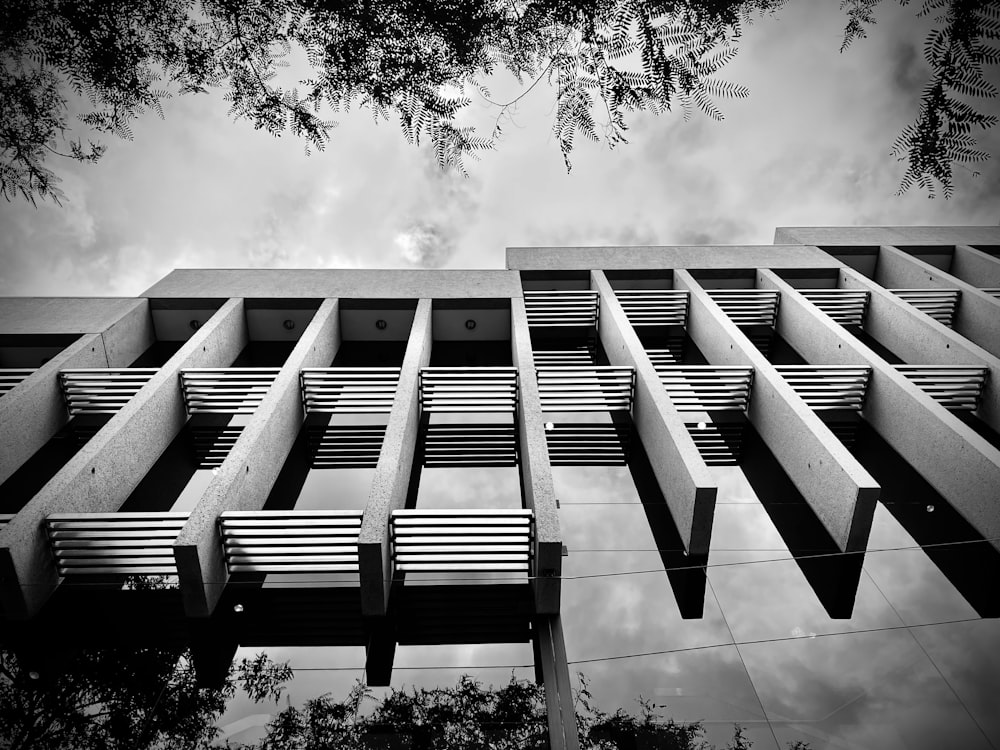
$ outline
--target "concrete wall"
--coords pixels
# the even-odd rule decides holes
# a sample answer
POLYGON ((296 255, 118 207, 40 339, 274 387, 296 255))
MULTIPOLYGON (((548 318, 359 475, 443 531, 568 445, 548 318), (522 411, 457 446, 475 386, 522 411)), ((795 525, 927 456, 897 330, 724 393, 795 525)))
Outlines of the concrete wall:
POLYGON ((186 612, 190 617, 207 617, 212 613, 222 593, 228 577, 218 532, 218 517, 225 510, 261 510, 299 433, 304 417, 300 391, 300 368, 328 366, 341 343, 337 300, 325 300, 313 316, 262 401, 253 414, 176 539, 174 549, 186 612))
POLYGON ((511 299, 512 350, 513 361, 519 372, 519 403, 517 414, 522 483, 527 507, 534 511, 535 522, 534 574, 533 585, 536 612, 540 614, 558 614, 560 602, 560 578, 562 567, 562 540, 556 500, 535 368, 529 327, 523 299, 511 299))
POLYGON ((758 276, 758 287, 779 290, 782 295, 778 332, 808 360, 830 364, 869 365, 872 370, 863 416, 881 436, 984 536, 1000 550, 1000 515, 997 511, 997 490, 1000 486, 1000 452, 897 371, 893 367, 837 324, 774 273, 760 269, 758 276))
POLYGON ((359 536, 359 554, 362 614, 370 616, 383 616, 387 611, 392 571, 389 526, 391 511, 405 506, 412 468, 420 418, 419 395, 419 369, 429 364, 432 345, 432 299, 421 299, 418 303, 405 353, 398 386, 365 511, 359 536))
POLYGON ((40 608, 59 580, 44 532, 44 518, 53 513, 113 512, 118 509, 186 422, 178 371, 191 367, 223 367, 233 361, 247 341, 242 300, 228 300, 150 380, 62 469, 15 517, 0 533, 0 580, 4 581, 2 592, 4 609, 11 618, 28 618, 40 608))
POLYGON ((592 274, 592 287, 600 292, 600 339, 611 364, 635 368, 636 378, 635 394, 632 412, 637 432, 650 458, 654 473, 686 549, 692 555, 708 554, 717 492, 717 486, 692 439, 680 415, 668 395, 604 273, 596 270, 592 274))
POLYGON ((982 244, 991 245, 1000 244, 1000 227, 994 226, 892 226, 874 227, 778 227, 775 231, 774 244, 825 245, 829 246, 928 245, 982 244))
POLYGON ((722 268, 836 268, 842 266, 842 262, 818 249, 798 246, 732 245, 728 246, 553 247, 509 247, 506 251, 507 268, 529 270, 553 270, 628 269, 722 268))
POLYGON ((954 254, 950 270, 951 274, 979 288, 990 287, 995 288, 1000 287, 1000 259, 967 245, 957 245, 954 250, 954 254))
POLYGON ((0 334, 69 334, 102 333, 137 309, 147 309, 148 302, 132 298, 73 298, 51 297, 0 297, 0 334))
MULTIPOLYGON (((689 334, 706 358, 714 365, 750 365, 754 371, 748 418, 839 548, 844 551, 863 550, 866 546, 880 487, 752 343, 726 315, 689 273, 680 270, 675 273, 675 287, 689 290, 691 296, 688 325, 689 334)), ((789 315, 783 301, 779 308, 779 334, 781 319, 789 315)), ((818 354, 814 364, 830 364, 824 356, 818 354)))

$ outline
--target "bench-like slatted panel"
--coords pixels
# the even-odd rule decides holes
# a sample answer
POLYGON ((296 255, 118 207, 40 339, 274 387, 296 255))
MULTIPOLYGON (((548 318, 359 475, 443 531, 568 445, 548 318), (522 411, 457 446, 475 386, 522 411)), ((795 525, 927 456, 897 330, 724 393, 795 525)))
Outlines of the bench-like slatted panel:
POLYGON ((533 350, 533 359, 536 367, 577 365, 595 365, 597 361, 596 340, 590 339, 586 343, 575 346, 567 346, 563 348, 541 348, 533 350))
POLYGON ((424 412, 515 412, 517 405, 517 369, 512 367, 486 368, 462 368, 426 367, 420 369, 419 378, 420 403, 424 412))
POLYGON ((747 410, 753 376, 753 368, 740 366, 684 365, 656 365, 655 368, 669 396, 679 411, 747 410))
POLYGON ((720 307, 737 326, 751 325, 761 325, 774 326, 780 297, 780 293, 776 291, 753 289, 711 289, 706 292, 720 307))
POLYGON ((307 444, 310 466, 315 469, 334 468, 374 468, 379 458, 386 431, 385 425, 341 425, 339 426, 311 427, 307 433, 307 444))
POLYGON ((585 327, 596 326, 599 312, 599 295, 598 291, 582 290, 533 290, 524 292, 524 301, 529 327, 585 327))
POLYGON ((870 367, 847 366, 777 365, 776 369, 806 403, 815 410, 835 409, 848 410, 860 410, 863 406, 871 371, 870 367))
POLYGON ((515 424, 487 424, 431 424, 427 426, 422 447, 423 453, 423 465, 429 467, 486 466, 516 466, 518 456, 515 424))
POLYGON ((978 407, 988 374, 988 369, 974 366, 952 365, 899 365, 896 369, 948 409, 975 411, 978 407))
POLYGON ((326 511, 227 511, 220 514, 219 525, 226 565, 230 573, 325 573, 358 572, 358 539, 362 518, 362 510, 331 510, 326 511))
POLYGON ((541 408, 547 411, 597 411, 630 410, 634 391, 634 369, 630 367, 608 366, 568 366, 564 367, 536 367, 541 408))
POLYGON ((52 514, 46 518, 46 530, 60 576, 89 575, 176 575, 177 571, 172 546, 177 535, 187 520, 189 514, 174 512, 150 512, 146 513, 108 513, 52 514))
POLYGON ((629 430, 621 425, 611 424, 560 423, 554 425, 545 432, 551 466, 622 465, 626 463, 629 438, 629 430))
POLYGON ((303 368, 300 373, 300 383, 304 408, 307 413, 387 413, 391 411, 399 381, 400 367, 356 368, 339 367, 335 368, 303 368))
POLYGON ((960 298, 960 291, 948 289, 893 289, 889 290, 905 301, 949 327, 953 326, 954 317, 960 298))
POLYGON ((617 290, 616 296, 631 325, 635 327, 647 326, 686 325, 688 306, 688 292, 684 290, 650 290, 617 290))
POLYGON ((35 368, 0 368, 0 398, 28 377, 35 372, 35 368))
POLYGON ((866 315, 870 297, 870 292, 865 290, 841 289, 799 289, 800 293, 818 307, 836 322, 842 325, 862 325, 866 315))
POLYGON ((742 443, 745 426, 737 423, 719 423, 707 422, 702 426, 695 424, 686 424, 688 431, 705 463, 710 466, 725 466, 738 464, 742 453, 742 443))
POLYGON ((157 368, 95 368, 91 369, 69 369, 58 372, 64 399, 71 416, 83 413, 114 413, 121 409, 149 380, 157 372, 157 368))
POLYGON ((403 572, 471 572, 480 571, 529 573, 531 564, 533 529, 533 513, 529 510, 399 510, 393 511, 390 522, 391 526, 392 552, 395 570, 403 572))
POLYGON ((252 413, 260 404, 279 372, 281 368, 191 368, 180 371, 181 383, 186 407, 189 414, 202 413, 222 413, 227 414, 252 413))

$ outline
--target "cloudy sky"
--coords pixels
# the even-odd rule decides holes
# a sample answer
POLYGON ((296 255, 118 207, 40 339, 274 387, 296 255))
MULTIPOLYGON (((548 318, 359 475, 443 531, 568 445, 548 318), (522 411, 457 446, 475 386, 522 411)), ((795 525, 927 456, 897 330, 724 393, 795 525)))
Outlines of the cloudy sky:
MULTIPOLYGON (((550 128, 553 116, 552 92, 539 87, 523 101, 497 150, 469 164, 470 178, 438 172, 426 153, 405 143, 395 123, 374 124, 365 113, 342 117, 327 151, 305 156, 302 143, 288 137, 277 139, 230 120, 220 95, 169 99, 163 121, 151 115, 136 124, 134 142, 114 141, 98 166, 65 165, 63 187, 70 200, 62 207, 0 202, 0 295, 137 295, 175 267, 503 267, 505 246, 540 245, 771 243, 776 225, 1000 224, 1000 133, 995 129, 980 141, 994 156, 977 178, 959 168, 956 198, 929 200, 916 190, 901 198, 894 195, 903 169, 888 152, 899 129, 915 117, 919 93, 928 73, 920 51, 929 22, 889 2, 882 7, 872 37, 839 54, 844 19, 837 0, 794 0, 776 16, 748 29, 741 52, 722 77, 750 86, 750 100, 721 102, 727 119, 720 124, 702 116, 633 117, 630 144, 614 150, 579 141, 571 174, 567 174, 550 128)), ((494 115, 485 106, 472 115, 488 129, 494 115)), ((501 79, 492 85, 496 96, 516 92, 501 79)))

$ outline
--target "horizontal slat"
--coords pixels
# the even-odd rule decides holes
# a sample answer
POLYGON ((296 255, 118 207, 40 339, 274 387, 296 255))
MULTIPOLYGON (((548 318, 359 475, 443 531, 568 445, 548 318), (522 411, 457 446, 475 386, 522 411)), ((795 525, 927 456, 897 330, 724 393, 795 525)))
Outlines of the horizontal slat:
POLYGON ((973 411, 978 409, 983 390, 989 373, 987 368, 973 366, 955 365, 898 365, 897 370, 903 374, 936 400, 948 409, 973 411))
POLYGON ((774 326, 780 297, 780 293, 776 291, 753 289, 710 289, 706 292, 719 306, 736 325, 759 325, 774 326))
POLYGON ((952 328, 956 309, 960 299, 960 290, 946 289, 891 289, 889 290, 908 303, 947 326, 952 328))
POLYGON ((188 413, 252 413, 263 399, 281 368, 189 368, 181 371, 180 376, 183 395, 188 413))
POLYGON ((536 368, 542 410, 577 411, 631 410, 634 391, 634 370, 630 367, 596 366, 564 366, 560 367, 540 367, 536 368))
POLYGON ((686 325, 688 305, 688 292, 684 290, 661 289, 661 290, 644 289, 640 290, 616 290, 616 296, 631 325, 635 327, 649 326, 686 325))
POLYGON ((67 369, 59 372, 59 379, 66 405, 71 416, 83 413, 114 413, 121 409, 149 380, 157 372, 157 368, 130 368, 116 369, 67 369))
POLYGON ((803 400, 814 410, 837 409, 860 410, 863 406, 870 375, 871 368, 865 367, 834 365, 828 366, 804 365, 777 365, 776 369, 803 400))
POLYGON ((0 368, 0 398, 36 371, 35 368, 0 368))
POLYGON ((530 327, 596 327, 599 309, 599 295, 598 291, 578 290, 548 290, 544 291, 527 290, 523 293, 526 315, 530 327))
POLYGON ((504 368, 450 368, 426 367, 419 371, 420 406, 426 412, 474 412, 478 411, 499 412, 514 412, 517 405, 517 369, 512 367, 504 368))
POLYGON ((175 575, 176 571, 172 544, 188 517, 188 513, 166 512, 137 513, 53 514, 46 518, 46 529, 59 572, 62 576, 99 574, 118 575, 138 574, 149 575, 175 575))
POLYGON ((733 366, 685 365, 659 365, 655 368, 669 396, 679 411, 747 410, 754 368, 733 366))
POLYGON ((357 571, 357 548, 362 512, 355 510, 331 511, 227 511, 220 515, 219 525, 227 567, 231 573, 242 572, 300 573, 341 572, 357 571))
POLYGON ((388 413, 391 409, 398 385, 400 368, 305 368, 300 373, 300 383, 303 402, 306 412, 331 413, 339 412, 358 413, 388 413))
POLYGON ((870 292, 866 290, 836 289, 799 289, 800 293, 835 321, 843 325, 854 325, 861 326, 865 318, 870 297, 870 292))
POLYGON ((394 564, 397 571, 446 572, 488 570, 506 570, 529 571, 532 549, 533 513, 529 510, 496 510, 478 509, 470 510, 432 509, 428 510, 401 510, 392 512, 390 524, 394 564))

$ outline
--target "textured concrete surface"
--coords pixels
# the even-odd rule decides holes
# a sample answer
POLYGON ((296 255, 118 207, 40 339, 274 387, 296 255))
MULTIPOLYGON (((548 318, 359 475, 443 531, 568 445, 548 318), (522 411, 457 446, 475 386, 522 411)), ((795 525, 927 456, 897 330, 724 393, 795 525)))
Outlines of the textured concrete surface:
POLYGON ((982 396, 977 416, 994 429, 1000 432, 1000 359, 931 317, 923 314, 887 290, 850 268, 841 269, 838 284, 839 288, 867 290, 870 294, 869 308, 864 326, 865 331, 908 364, 940 364, 971 365, 988 368, 989 372, 982 396))
POLYGON ((541 407, 528 322, 523 299, 511 300, 512 359, 519 372, 519 406, 517 414, 522 480, 527 507, 535 512, 535 567, 533 585, 536 611, 540 614, 555 614, 559 612, 561 586, 559 577, 562 570, 562 537, 544 426, 544 417, 541 407))
POLYGON ((551 270, 632 269, 663 269, 686 268, 706 269, 717 268, 836 268, 844 264, 817 248, 806 248, 796 245, 783 246, 732 245, 728 246, 549 247, 507 247, 506 252, 507 268, 527 270, 551 270))
POLYGON ((432 346, 431 299, 421 299, 418 303, 405 353, 398 386, 365 511, 359 536, 359 554, 362 613, 367 616, 382 616, 387 610, 392 570, 390 555, 389 522, 391 511, 405 506, 417 437, 420 415, 419 402, 419 369, 429 364, 432 346))
POLYGON ((692 439, 681 416, 667 394, 637 335, 632 328, 605 274, 600 271, 592 271, 592 287, 600 292, 600 332, 601 342, 611 364, 634 367, 637 375, 632 413, 637 432, 649 457, 657 480, 686 549, 692 555, 708 554, 714 515, 717 486, 692 439))
POLYGON ((948 288, 960 290, 961 294, 954 321, 954 329, 995 356, 1000 356, 1000 301, 976 287, 892 246, 880 246, 875 281, 885 288, 948 288))
POLYGON ((1000 480, 1000 452, 901 374, 891 365, 826 316, 775 274, 762 269, 758 274, 758 287, 781 290, 783 315, 779 320, 779 334, 809 360, 832 364, 871 365, 872 371, 863 416, 881 436, 929 482, 976 530, 1000 549, 1000 514, 997 503, 1000 480))
POLYGON ((950 271, 951 274, 979 288, 987 287, 1000 288, 1000 259, 967 245, 959 245, 955 247, 950 271))
MULTIPOLYGON (((880 487, 761 353, 686 271, 676 271, 674 287, 688 289, 691 295, 688 328, 689 334, 710 363, 717 365, 750 365, 755 369, 748 416, 755 428, 841 551, 865 550, 880 487)), ((787 310, 783 299, 779 307, 779 332, 781 319, 788 317, 796 318, 802 315, 796 309, 787 310)), ((832 364, 821 353, 818 358, 809 360, 817 364, 832 364)))
POLYGON ((40 608, 59 581, 44 532, 44 518, 53 513, 113 512, 117 510, 171 442, 186 421, 178 373, 185 367, 222 367, 232 362, 247 342, 242 300, 229 300, 159 371, 43 488, 0 533, 0 578, 4 583, 2 591, 4 608, 8 616, 19 619, 29 617, 40 608))
POLYGON ((305 367, 325 367, 333 359, 340 344, 338 305, 336 300, 325 300, 317 310, 258 407, 253 414, 173 543, 186 614, 192 617, 210 617, 222 593, 228 577, 218 531, 218 517, 225 510, 261 510, 298 435, 304 417, 300 391, 299 370, 305 367))
POLYGON ((569 672, 561 619, 558 613, 550 616, 539 617, 534 622, 534 628, 537 653, 541 668, 545 693, 549 743, 549 747, 555 750, 579 750, 579 739, 576 718, 573 686, 569 672))
POLYGON ((209 298, 232 297, 257 298, 347 298, 360 299, 421 298, 505 298, 521 296, 521 287, 517 273, 501 270, 379 270, 333 269, 176 269, 140 296, 154 298, 209 298))
POLYGON ((108 367, 108 360, 101 334, 86 334, 63 350, 0 399, 0 484, 8 478, 69 420, 58 378, 59 371, 64 369, 108 367))
POLYGON ((100 333, 105 331, 137 308, 144 308, 146 303, 133 298, 73 298, 51 297, 0 297, 0 334, 69 334, 100 333))
POLYGON ((109 367, 128 367, 155 342, 156 338, 149 309, 149 301, 144 299, 136 299, 133 306, 119 319, 102 332, 109 367))
POLYGON ((841 246, 915 245, 919 244, 936 245, 973 244, 1000 244, 1000 227, 992 226, 921 227, 917 226, 870 226, 866 227, 777 227, 775 233, 774 244, 793 244, 841 246))

